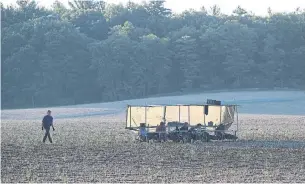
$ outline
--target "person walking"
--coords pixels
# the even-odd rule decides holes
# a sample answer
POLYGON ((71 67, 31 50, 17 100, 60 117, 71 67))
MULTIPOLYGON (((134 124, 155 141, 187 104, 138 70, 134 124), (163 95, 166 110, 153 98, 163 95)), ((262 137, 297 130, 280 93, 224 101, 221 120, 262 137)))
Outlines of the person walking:
POLYGON ((47 136, 50 142, 51 143, 52 143, 52 139, 50 135, 50 129, 52 125, 53 131, 55 131, 55 129, 53 125, 53 117, 51 115, 51 111, 49 110, 48 109, 47 113, 46 117, 45 115, 42 121, 42 130, 46 129, 45 130, 45 134, 43 138, 43 143, 45 143, 47 136))

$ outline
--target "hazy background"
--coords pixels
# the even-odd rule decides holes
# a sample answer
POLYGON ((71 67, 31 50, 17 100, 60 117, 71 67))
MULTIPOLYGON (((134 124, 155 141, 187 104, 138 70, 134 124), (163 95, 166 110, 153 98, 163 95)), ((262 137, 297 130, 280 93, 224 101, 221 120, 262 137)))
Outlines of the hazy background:
MULTIPOLYGON (((220 1, 175 1, 150 1, 142 2, 100 1, 19 1, 13 6, 7 6, 8 1, 3 1, 1 14, 2 76, 1 107, 5 109, 49 107, 120 101, 160 96, 182 95, 193 94, 188 96, 178 97, 151 98, 144 101, 129 101, 133 103, 203 103, 208 98, 215 98, 226 102, 244 104, 242 112, 296 113, 302 112, 303 94, 299 90, 305 90, 305 13, 303 1, 220 1), (240 91, 253 88, 263 90, 297 90, 293 92, 243 92, 207 94, 194 95, 193 93, 201 93, 215 90, 240 91), (181 7, 197 9, 181 11, 181 7), (263 17, 260 12, 266 12, 263 17), (252 108, 245 104, 252 104, 252 108)), ((106 104, 111 106, 121 102, 106 104)))
MULTIPOLYGON (((267 11, 268 7, 272 8, 274 12, 290 12, 294 11, 298 7, 305 8, 305 1, 301 0, 280 1, 276 0, 257 1, 247 0, 200 0, 166 0, 164 4, 165 7, 170 9, 176 13, 180 13, 186 10, 191 9, 200 10, 201 6, 210 7, 214 5, 221 7, 223 13, 229 14, 239 5, 247 10, 251 11, 257 15, 268 15, 267 11)), ((105 0, 105 2, 110 3, 118 4, 120 3, 125 4, 129 1, 137 3, 148 2, 150 0, 105 0)), ((55 0, 37 0, 39 6, 51 7, 55 0)), ((1 0, 5 5, 10 4, 16 4, 16 0, 1 0)), ((61 0, 59 1, 68 7, 68 0, 61 0)))

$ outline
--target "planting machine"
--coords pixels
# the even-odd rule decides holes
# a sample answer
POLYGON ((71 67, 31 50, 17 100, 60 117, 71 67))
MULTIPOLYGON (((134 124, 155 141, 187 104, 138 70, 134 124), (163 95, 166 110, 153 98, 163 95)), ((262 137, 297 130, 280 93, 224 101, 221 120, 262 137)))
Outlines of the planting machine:
POLYGON ((208 142, 212 140, 237 140, 238 122, 238 116, 237 105, 222 105, 220 101, 212 100, 207 100, 207 104, 191 104, 169 105, 158 105, 136 106, 127 105, 126 114, 126 129, 136 131, 138 132, 136 140, 149 142, 151 140, 157 141, 190 142, 199 140, 204 142, 208 142))

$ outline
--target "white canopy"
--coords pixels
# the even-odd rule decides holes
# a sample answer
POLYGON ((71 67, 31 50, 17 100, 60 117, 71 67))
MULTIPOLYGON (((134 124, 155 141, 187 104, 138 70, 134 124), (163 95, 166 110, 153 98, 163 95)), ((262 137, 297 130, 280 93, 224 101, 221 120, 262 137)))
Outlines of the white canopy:
POLYGON ((163 105, 161 106, 128 106, 126 116, 126 127, 132 128, 139 127, 140 123, 144 123, 148 126, 156 126, 163 121, 167 123, 175 121, 180 122, 187 122, 191 125, 195 125, 199 123, 203 125, 207 125, 211 120, 215 126, 221 123, 228 124, 234 122, 234 115, 236 111, 236 105, 220 105, 222 106, 216 105, 163 105), (205 115, 205 106, 208 106, 208 115, 205 115))

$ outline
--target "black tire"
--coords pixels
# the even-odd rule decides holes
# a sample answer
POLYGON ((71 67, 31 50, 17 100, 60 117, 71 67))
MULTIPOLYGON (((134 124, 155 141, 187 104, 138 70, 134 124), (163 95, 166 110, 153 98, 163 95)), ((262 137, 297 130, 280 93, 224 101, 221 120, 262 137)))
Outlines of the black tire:
POLYGON ((211 138, 209 134, 210 133, 205 132, 206 138, 206 142, 210 142, 211 138))
POLYGON ((209 142, 210 141, 210 137, 208 133, 207 132, 203 132, 203 134, 201 136, 201 141, 204 142, 209 142))
POLYGON ((191 136, 189 134, 185 134, 184 136, 183 134, 181 138, 183 143, 190 143, 191 141, 191 136))

